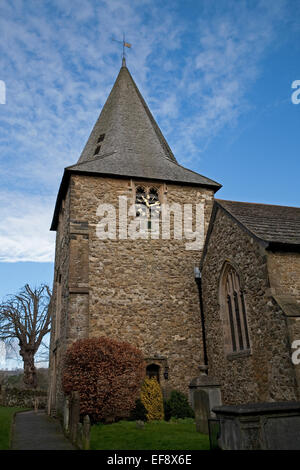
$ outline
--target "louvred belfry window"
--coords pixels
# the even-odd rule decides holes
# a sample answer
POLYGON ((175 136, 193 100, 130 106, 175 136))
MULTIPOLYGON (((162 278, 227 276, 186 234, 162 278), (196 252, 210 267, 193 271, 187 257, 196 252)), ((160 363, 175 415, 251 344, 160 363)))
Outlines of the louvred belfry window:
POLYGON ((225 302, 227 322, 230 331, 231 347, 231 352, 238 352, 248 350, 250 350, 250 344, 247 320, 247 316, 245 302, 244 293, 241 288, 238 274, 234 268, 231 265, 225 272, 224 289, 225 287, 225 302))

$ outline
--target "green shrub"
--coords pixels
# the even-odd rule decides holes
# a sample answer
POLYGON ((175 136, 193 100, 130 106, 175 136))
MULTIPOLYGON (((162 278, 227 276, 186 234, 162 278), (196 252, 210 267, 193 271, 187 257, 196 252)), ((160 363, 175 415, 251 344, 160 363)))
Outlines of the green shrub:
POLYGON ((170 397, 165 403, 165 414, 167 409, 167 414, 169 418, 194 418, 194 411, 190 406, 186 397, 183 393, 173 390, 170 397))
POLYGON ((140 420, 143 421, 147 421, 147 410, 141 400, 142 399, 137 399, 136 401, 135 408, 131 410, 130 417, 129 419, 132 421, 140 420))
POLYGON ((171 417, 171 408, 169 402, 169 400, 164 399, 163 405, 164 407, 164 411, 165 419, 166 421, 170 421, 171 417))

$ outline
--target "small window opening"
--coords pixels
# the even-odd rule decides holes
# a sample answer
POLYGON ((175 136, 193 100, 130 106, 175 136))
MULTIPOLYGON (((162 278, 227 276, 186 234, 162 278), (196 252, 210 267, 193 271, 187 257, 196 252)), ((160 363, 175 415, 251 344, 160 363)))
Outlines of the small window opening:
POLYGON ((98 139, 97 143, 99 143, 103 141, 105 136, 105 134, 101 134, 98 139))
POLYGON ((96 147, 98 148, 95 149, 94 155, 95 155, 99 154, 101 147, 100 145, 96 147))

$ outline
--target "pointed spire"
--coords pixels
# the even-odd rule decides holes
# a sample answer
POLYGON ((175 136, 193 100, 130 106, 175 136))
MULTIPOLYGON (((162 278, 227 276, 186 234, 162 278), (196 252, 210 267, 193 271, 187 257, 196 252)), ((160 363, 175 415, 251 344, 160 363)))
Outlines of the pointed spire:
POLYGON ((72 172, 97 176, 117 176, 133 178, 143 178, 180 184, 190 184, 203 187, 208 187, 215 192, 220 188, 220 184, 195 172, 189 170, 178 164, 170 148, 135 83, 126 65, 125 57, 122 58, 122 65, 115 83, 77 163, 65 169, 57 200, 52 223, 51 230, 56 230, 61 201, 68 185, 69 177, 72 172))
POLYGON ((148 166, 153 158, 171 159, 172 161, 176 161, 174 156, 136 85, 126 65, 126 60, 124 56, 122 60, 122 65, 114 85, 79 159, 78 164, 96 158, 100 158, 112 153, 116 153, 119 155, 120 163, 125 156, 130 154, 132 160, 139 160, 148 166))
POLYGON ((67 170, 107 175, 123 176, 152 179, 212 187, 216 190, 220 188, 219 184, 201 175, 185 168, 178 164, 168 144, 136 85, 126 65, 125 57, 123 57, 122 66, 114 85, 76 165, 70 166, 67 170))

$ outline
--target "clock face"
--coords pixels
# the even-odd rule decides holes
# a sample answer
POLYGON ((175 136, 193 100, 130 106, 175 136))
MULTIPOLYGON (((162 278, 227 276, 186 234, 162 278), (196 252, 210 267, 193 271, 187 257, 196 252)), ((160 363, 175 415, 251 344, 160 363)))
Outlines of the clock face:
POLYGON ((142 187, 138 187, 136 190, 136 198, 137 212, 137 216, 141 216, 154 217, 158 217, 160 212, 160 203, 157 189, 155 188, 146 189, 142 187))
POLYGON ((148 202, 151 212, 151 216, 158 216, 160 212, 160 203, 157 190, 155 188, 151 188, 149 191, 148 198, 148 202))

